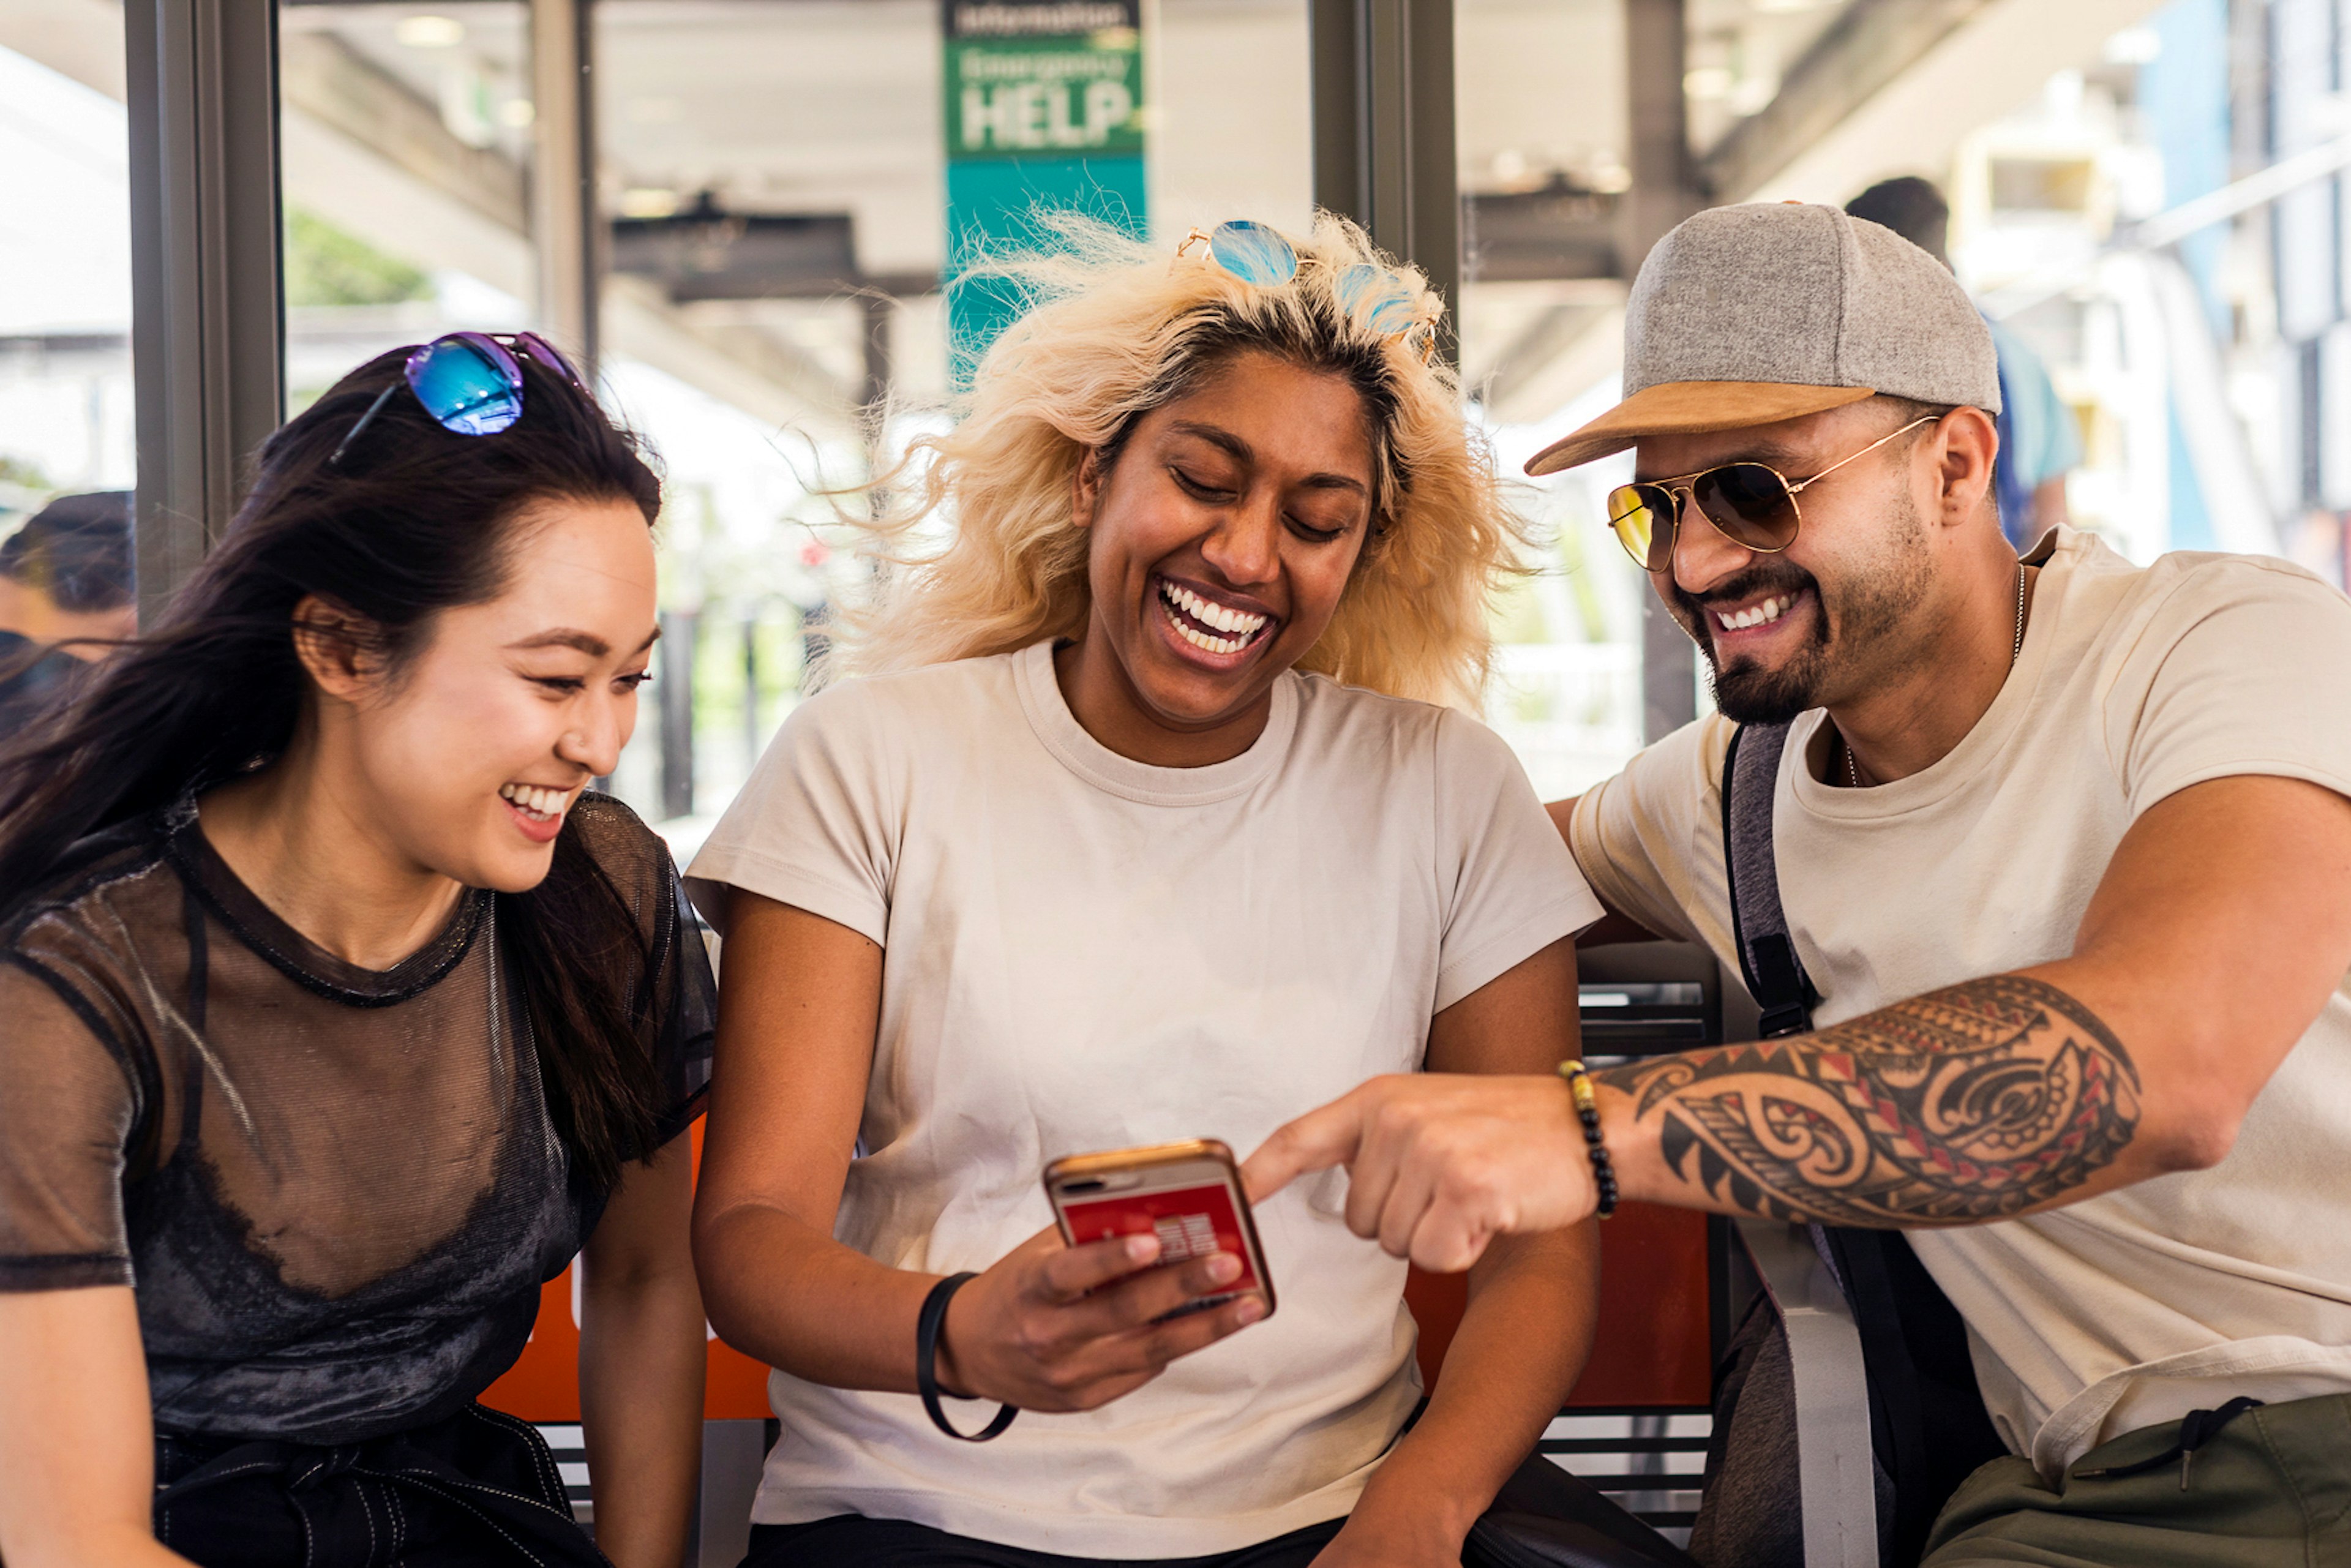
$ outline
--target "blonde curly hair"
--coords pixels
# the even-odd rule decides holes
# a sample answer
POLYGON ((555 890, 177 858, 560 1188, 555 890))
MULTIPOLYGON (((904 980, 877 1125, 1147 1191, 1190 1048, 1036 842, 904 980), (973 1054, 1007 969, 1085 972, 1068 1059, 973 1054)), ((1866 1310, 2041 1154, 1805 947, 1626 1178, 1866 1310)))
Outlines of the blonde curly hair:
POLYGON ((1090 449, 1109 467, 1141 416, 1184 395, 1237 355, 1253 350, 1347 380, 1363 397, 1374 441, 1372 531, 1332 622, 1298 667, 1396 696, 1475 706, 1489 674, 1488 595, 1514 566, 1524 527, 1504 505, 1488 447, 1468 423, 1456 375, 1429 351, 1443 307, 1420 273, 1380 256, 1355 225, 1322 213, 1308 243, 1290 238, 1301 266, 1287 285, 1252 286, 1195 254, 1177 259, 1086 219, 1053 218, 1054 254, 989 262, 977 271, 994 287, 1017 287, 1029 308, 986 352, 951 431, 914 441, 903 460, 873 483, 881 516, 855 522, 883 567, 872 601, 841 612, 827 674, 880 673, 1019 650, 1042 639, 1082 636, 1091 612, 1087 532, 1072 520, 1072 479, 1090 449), (1402 333, 1374 330, 1342 301, 1342 273, 1362 263, 1391 270, 1408 289, 1414 325, 1402 333))

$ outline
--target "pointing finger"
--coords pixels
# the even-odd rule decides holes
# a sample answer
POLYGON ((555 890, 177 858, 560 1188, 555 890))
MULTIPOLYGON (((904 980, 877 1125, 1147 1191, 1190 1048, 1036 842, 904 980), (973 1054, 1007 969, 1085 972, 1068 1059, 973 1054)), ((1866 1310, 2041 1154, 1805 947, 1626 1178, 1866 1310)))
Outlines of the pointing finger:
POLYGON ((1263 1201, 1301 1176, 1353 1162, 1362 1136, 1364 1113, 1364 1091, 1360 1089, 1279 1127, 1243 1165, 1242 1176, 1251 1203, 1263 1201))

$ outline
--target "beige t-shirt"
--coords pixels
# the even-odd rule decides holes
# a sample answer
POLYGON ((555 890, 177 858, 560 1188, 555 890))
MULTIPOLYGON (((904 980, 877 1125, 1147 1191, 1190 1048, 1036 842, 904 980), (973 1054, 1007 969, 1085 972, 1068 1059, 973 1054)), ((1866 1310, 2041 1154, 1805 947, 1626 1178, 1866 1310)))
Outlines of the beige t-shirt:
MULTIPOLYGON (((716 921, 728 883, 803 908, 862 933, 885 948, 879 1025, 866 1101, 835 1234, 890 1266, 935 1271, 985 1269, 1051 1221, 1040 1172, 1053 1157, 1190 1137, 1218 1137, 1244 1155, 1277 1126, 1376 1075, 1419 1066, 1432 1016, 1602 914, 1515 759, 1498 737, 1462 715, 1290 673, 1276 685, 1267 729, 1241 757, 1203 768, 1155 768, 1108 751, 1074 720, 1041 643, 1023 652, 852 682, 799 706, 691 867, 689 890, 716 921)), ((1342 1172, 1279 1193, 1255 1211, 1280 1305, 1274 1316, 1176 1364, 1146 1386, 1090 1414, 1024 1413, 999 1440, 975 1447, 938 1435, 914 1396, 840 1390, 775 1374, 769 1392, 782 1427, 752 1514, 761 1523, 800 1522, 845 1512, 907 1520, 1012 1546, 1087 1557, 1165 1558, 1229 1552, 1346 1512, 1418 1398, 1402 1264, 1345 1229, 1342 1172)), ((993 1407, 962 1408, 969 1430, 993 1407)))
MULTIPOLYGON (((2139 813, 2177 790, 2225 775, 2281 775, 2351 794, 2351 602, 2300 568, 2262 558, 2177 553, 2139 570, 2085 533, 2061 529, 2043 567, 2021 659, 1990 709, 1952 753, 1919 775, 1865 790, 1829 788, 1815 778, 1827 742, 1818 709, 1797 720, 1778 780, 1773 831, 1783 904, 1802 964, 1824 997, 1814 1019, 1829 1025, 1928 990, 2064 957, 2119 840, 2139 813)), ((2254 1103, 2231 1154, 2212 1169, 2158 1178, 2050 1212, 1974 1228, 1910 1230, 1913 1248, 1968 1322, 1980 1388, 2002 1437, 2052 1478, 2097 1442, 2242 1395, 2275 1401, 2351 1390, 2351 993, 2339 988, 2254 1103)), ((1721 841, 1719 778, 1732 724, 1712 716, 1667 737, 1583 800, 1571 828, 1576 859, 1604 902, 1654 931, 1704 942, 1737 974, 1721 841)))

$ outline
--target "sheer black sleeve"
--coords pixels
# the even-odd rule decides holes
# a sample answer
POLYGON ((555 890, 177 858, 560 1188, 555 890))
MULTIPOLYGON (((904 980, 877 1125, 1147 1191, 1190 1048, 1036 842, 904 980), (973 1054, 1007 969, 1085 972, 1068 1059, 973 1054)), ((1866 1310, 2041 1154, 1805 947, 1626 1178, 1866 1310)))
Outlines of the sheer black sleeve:
POLYGON ((133 1283, 122 1197, 125 1161, 140 1120, 141 1092, 124 1042, 111 1039, 124 1016, 77 978, 96 982, 79 965, 41 962, 16 949, 0 950, 0 1291, 33 1291, 133 1283))
POLYGON ((623 804, 608 797, 589 793, 573 810, 585 842, 610 882, 627 900, 638 921, 649 959, 645 977, 652 1003, 642 1014, 650 1020, 651 1037, 644 1042, 664 1087, 666 1107, 656 1139, 663 1145, 687 1129, 701 1113, 709 1081, 716 1005, 716 986, 699 924, 689 904, 667 844, 623 804))

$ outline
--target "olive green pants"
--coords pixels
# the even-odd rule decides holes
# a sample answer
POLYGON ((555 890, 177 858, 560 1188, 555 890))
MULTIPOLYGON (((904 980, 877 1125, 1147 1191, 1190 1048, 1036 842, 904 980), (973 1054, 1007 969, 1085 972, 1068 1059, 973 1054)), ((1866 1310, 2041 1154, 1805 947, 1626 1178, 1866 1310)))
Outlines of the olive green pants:
POLYGON ((2070 1568, 2351 1568, 2351 1396, 2331 1396, 2252 1408, 2229 1421, 2185 1459, 2176 1453, 2184 1424, 2170 1423, 2129 1432, 2082 1456, 2054 1489, 2043 1483, 2028 1460, 2010 1456, 1977 1469, 1946 1505, 1930 1535, 1922 1568, 1997 1563, 2070 1568), (2168 1455, 2162 1462, 2131 1476, 2112 1473, 2168 1455))

